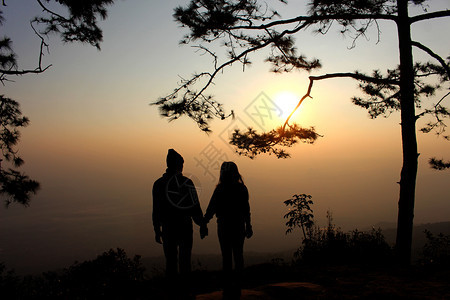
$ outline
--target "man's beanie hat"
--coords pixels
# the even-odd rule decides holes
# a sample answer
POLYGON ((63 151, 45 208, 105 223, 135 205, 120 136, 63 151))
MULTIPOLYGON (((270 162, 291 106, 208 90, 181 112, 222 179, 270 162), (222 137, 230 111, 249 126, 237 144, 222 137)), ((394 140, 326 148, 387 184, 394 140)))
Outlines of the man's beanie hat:
POLYGON ((167 166, 169 168, 176 168, 183 165, 184 161, 183 157, 173 149, 169 149, 168 152, 166 160, 167 166))

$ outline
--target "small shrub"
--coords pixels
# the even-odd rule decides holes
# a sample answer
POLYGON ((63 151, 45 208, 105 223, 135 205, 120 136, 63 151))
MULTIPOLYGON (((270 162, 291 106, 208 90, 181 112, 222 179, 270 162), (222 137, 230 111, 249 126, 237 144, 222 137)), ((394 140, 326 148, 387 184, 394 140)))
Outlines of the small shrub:
POLYGON ((301 262, 309 264, 376 264, 391 263, 393 255, 392 250, 385 240, 380 229, 364 232, 356 230, 346 233, 338 229, 329 230, 331 228, 321 229, 316 227, 313 234, 310 239, 306 240, 303 245, 298 251, 297 255, 301 262))
POLYGON ((426 229, 424 232, 426 236, 427 241, 423 248, 421 260, 422 264, 426 265, 430 265, 444 267, 448 267, 450 264, 450 235, 445 235, 442 233, 436 236, 426 229))
POLYGON ((124 250, 119 248, 115 250, 112 249, 104 253, 93 260, 80 263, 76 263, 60 272, 45 272, 40 276, 27 276, 23 278, 15 275, 13 271, 7 271, 4 265, 0 263, 0 289, 2 299, 135 299, 139 298, 140 288, 139 284, 144 281, 144 269, 140 261, 140 256, 136 256, 132 259, 128 258, 124 250))
POLYGON ((14 270, 7 270, 5 264, 0 262, 0 291, 1 291, 0 295, 1 295, 3 299, 13 299, 18 298, 18 294, 20 289, 20 277, 15 274, 14 270))
POLYGON ((128 258, 124 250, 119 248, 116 251, 112 249, 100 255, 95 259, 91 261, 86 261, 82 263, 75 263, 67 269, 65 269, 61 279, 64 292, 72 296, 78 296, 82 297, 88 295, 92 298, 103 298, 116 297, 121 294, 133 291, 133 287, 134 283, 144 280, 144 269, 141 264, 140 260, 140 256, 136 256, 132 259, 128 258))

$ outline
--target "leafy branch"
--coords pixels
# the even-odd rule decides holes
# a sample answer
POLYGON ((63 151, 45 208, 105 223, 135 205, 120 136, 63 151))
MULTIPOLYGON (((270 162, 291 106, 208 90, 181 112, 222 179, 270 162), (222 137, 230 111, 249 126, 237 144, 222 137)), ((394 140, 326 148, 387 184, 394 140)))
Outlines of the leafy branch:
POLYGON ((433 169, 440 170, 450 169, 450 161, 445 162, 441 159, 431 158, 429 160, 429 164, 433 169))
POLYGON ((287 126, 287 128, 279 127, 268 132, 264 132, 260 134, 251 128, 248 128, 246 132, 241 132, 238 128, 233 132, 229 143, 237 148, 236 152, 240 155, 244 155, 252 159, 258 155, 263 153, 272 154, 279 158, 286 158, 290 157, 290 154, 280 147, 291 147, 299 141, 306 143, 313 144, 320 135, 315 130, 313 127, 309 128, 303 128, 296 124, 287 126))
MULTIPOLYGON (((50 9, 44 2, 48 3, 52 0, 36 0, 42 10, 43 15, 35 17, 30 21, 30 25, 33 31, 40 40, 40 43, 37 68, 31 69, 19 69, 16 56, 12 48, 12 42, 10 38, 5 37, 0 40, 0 82, 10 81, 7 76, 13 76, 29 74, 36 74, 43 73, 53 65, 43 66, 43 57, 45 52, 49 53, 49 45, 45 37, 53 33, 59 34, 63 42, 77 42, 88 43, 100 50, 100 44, 103 38, 102 32, 97 23, 98 19, 105 19, 107 16, 107 7, 115 1, 113 0, 77 1, 63 0, 55 2, 68 9, 68 16, 65 17, 50 9)), ((3 23, 2 10, 0 10, 0 27, 3 23)), ((3 1, 3 6, 6 6, 5 1, 3 1)))
POLYGON ((301 228, 305 242, 310 235, 314 224, 314 220, 313 210, 310 208, 313 203, 311 195, 303 194, 294 194, 291 199, 284 201, 284 203, 289 209, 288 213, 284 214, 284 218, 287 219, 286 225, 287 227, 286 234, 293 232, 294 228, 301 228))
MULTIPOLYGON (((19 103, 0 94, 0 148, 4 159, 8 162, 12 163, 14 167, 19 167, 24 163, 23 159, 19 156, 17 150, 14 149, 20 138, 20 128, 25 127, 29 124, 29 119, 21 114, 19 103)), ((2 160, 0 158, 0 181, 1 183, 0 194, 7 196, 5 202, 8 207, 13 201, 24 205, 28 205, 31 195, 36 193, 39 188, 39 183, 31 179, 26 175, 10 168, 6 171, 1 164, 2 160)))

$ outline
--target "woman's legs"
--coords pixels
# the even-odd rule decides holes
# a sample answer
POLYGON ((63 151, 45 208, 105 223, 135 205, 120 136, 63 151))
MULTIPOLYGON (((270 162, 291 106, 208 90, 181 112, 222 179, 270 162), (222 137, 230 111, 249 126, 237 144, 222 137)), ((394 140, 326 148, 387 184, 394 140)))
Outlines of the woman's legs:
POLYGON ((232 269, 232 241, 230 237, 231 236, 229 230, 223 226, 218 225, 218 235, 222 256, 223 270, 227 272, 231 271, 232 269))
POLYGON ((218 224, 218 236, 221 250, 222 258, 222 265, 223 269, 222 278, 223 285, 224 295, 225 296, 229 295, 232 281, 232 244, 231 233, 228 227, 222 224, 218 224))
POLYGON ((238 234, 234 236, 232 249, 234 261, 235 269, 234 276, 234 293, 237 296, 241 294, 241 287, 242 275, 244 267, 243 248, 244 242, 244 238, 245 238, 243 234, 238 234))
POLYGON ((244 234, 240 227, 233 224, 235 226, 224 226, 224 224, 218 224, 218 234, 222 255, 223 269, 223 273, 224 295, 234 297, 240 295, 240 288, 241 276, 244 265, 243 254, 244 234), (234 257, 235 271, 233 274, 233 259, 234 257))
POLYGON ((233 241, 232 249, 234 260, 235 266, 235 270, 238 272, 242 272, 242 271, 244 267, 243 248, 244 242, 244 236, 240 236, 233 239, 233 241))

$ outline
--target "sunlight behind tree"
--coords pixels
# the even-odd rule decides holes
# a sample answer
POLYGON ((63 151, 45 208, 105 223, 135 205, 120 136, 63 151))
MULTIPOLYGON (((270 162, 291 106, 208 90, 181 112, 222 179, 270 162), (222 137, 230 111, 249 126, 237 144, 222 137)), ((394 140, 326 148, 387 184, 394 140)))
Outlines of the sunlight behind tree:
POLYGON ((297 104, 300 98, 300 96, 293 93, 289 91, 283 91, 274 95, 274 99, 273 99, 276 105, 280 107, 281 111, 281 115, 280 119, 284 122, 284 121, 289 115, 295 107, 297 104))

